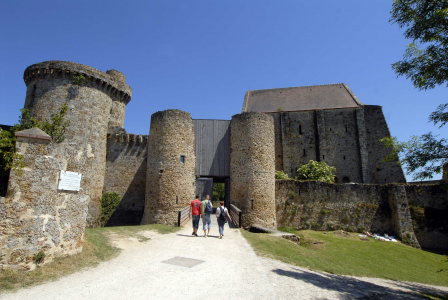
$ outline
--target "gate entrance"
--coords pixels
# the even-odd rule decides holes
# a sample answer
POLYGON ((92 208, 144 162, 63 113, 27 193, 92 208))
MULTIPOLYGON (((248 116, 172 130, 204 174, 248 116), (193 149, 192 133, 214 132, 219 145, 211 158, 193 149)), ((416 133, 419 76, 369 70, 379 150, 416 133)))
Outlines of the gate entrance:
POLYGON ((213 198, 212 188, 214 183, 225 183, 225 196, 224 200, 226 208, 230 207, 230 120, 216 120, 194 119, 193 122, 194 126, 195 142, 196 168, 196 173, 199 177, 196 181, 196 193, 200 195, 201 200, 208 194, 212 200, 218 200, 213 198))

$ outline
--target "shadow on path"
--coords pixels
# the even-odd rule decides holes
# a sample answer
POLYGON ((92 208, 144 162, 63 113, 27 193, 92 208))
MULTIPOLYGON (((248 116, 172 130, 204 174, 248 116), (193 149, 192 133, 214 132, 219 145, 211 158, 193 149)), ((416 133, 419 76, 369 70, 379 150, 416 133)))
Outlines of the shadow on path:
POLYGON ((354 278, 326 273, 316 273, 294 268, 297 271, 293 271, 278 269, 271 270, 278 275, 293 278, 313 285, 319 288, 336 291, 341 294, 341 299, 427 299, 427 298, 416 294, 419 293, 448 295, 447 293, 435 288, 424 286, 418 284, 395 281, 390 281, 389 285, 395 285, 397 289, 386 287, 372 283, 367 282, 354 278), (402 289, 407 289, 408 291, 399 290, 402 289))

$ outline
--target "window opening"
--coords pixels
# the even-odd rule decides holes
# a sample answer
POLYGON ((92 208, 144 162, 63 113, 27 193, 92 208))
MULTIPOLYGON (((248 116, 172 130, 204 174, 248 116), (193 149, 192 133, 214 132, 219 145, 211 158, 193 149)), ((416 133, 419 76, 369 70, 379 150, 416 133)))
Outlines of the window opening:
POLYGON ((345 129, 347 133, 348 131, 348 125, 345 125, 345 129))
POLYGON ((251 203, 251 209, 253 209, 254 199, 250 199, 251 203))
POLYGON ((180 162, 185 163, 185 156, 181 155, 180 158, 180 162))
POLYGON ((303 149, 303 155, 306 156, 306 149, 303 149))
POLYGON ((303 134, 302 131, 302 125, 299 125, 299 134, 302 135, 303 134))
POLYGON ((349 183, 350 182, 349 177, 345 176, 344 176, 342 180, 342 183, 349 183))

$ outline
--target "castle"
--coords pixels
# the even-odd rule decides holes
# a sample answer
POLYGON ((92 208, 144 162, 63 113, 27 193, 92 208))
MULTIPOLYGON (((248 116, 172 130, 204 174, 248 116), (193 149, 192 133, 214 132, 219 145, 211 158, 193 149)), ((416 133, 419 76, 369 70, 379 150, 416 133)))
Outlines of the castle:
POLYGON ((391 136, 380 106, 362 104, 346 84, 336 84, 250 91, 246 93, 241 114, 233 116, 231 120, 193 120, 189 113, 173 109, 152 114, 149 135, 128 134, 123 128, 126 106, 131 100, 132 92, 123 74, 115 70, 103 72, 81 64, 62 61, 47 61, 30 66, 23 72, 27 89, 24 107, 38 120, 50 119, 64 103, 68 106, 67 119, 71 121, 66 140, 60 144, 52 143, 48 135, 36 128, 17 133, 17 152, 25 158, 22 173, 12 170, 9 180, 7 196, 0 199, 0 224, 3 234, 0 238, 0 268, 33 268, 32 257, 39 251, 45 251, 49 257, 80 252, 85 226, 95 226, 99 211, 99 202, 103 192, 118 192, 122 198, 108 225, 132 225, 154 223, 176 225, 179 211, 188 206, 195 194, 209 194, 213 182, 225 183, 227 207, 232 203, 242 211, 242 226, 247 227, 257 224, 267 227, 288 226, 326 230, 341 228, 356 230, 360 229, 389 231, 416 247, 448 247, 447 223, 439 220, 428 225, 425 220, 448 210, 446 192, 439 186, 408 186, 399 164, 381 161, 389 150, 378 140, 391 136), (336 184, 275 180, 275 171, 283 171, 293 178, 298 168, 310 160, 323 161, 336 168, 336 184), (63 170, 82 174, 79 190, 70 192, 57 187, 63 170), (74 79, 82 75, 85 81, 76 84, 74 79), (423 223, 415 225, 417 217, 423 223))

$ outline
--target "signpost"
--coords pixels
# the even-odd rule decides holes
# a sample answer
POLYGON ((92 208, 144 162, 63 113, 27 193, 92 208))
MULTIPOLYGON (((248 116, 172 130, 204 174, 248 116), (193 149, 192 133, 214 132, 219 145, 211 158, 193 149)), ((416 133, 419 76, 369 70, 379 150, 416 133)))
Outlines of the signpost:
POLYGON ((80 187, 81 179, 81 173, 78 173, 61 170, 59 183, 58 188, 59 190, 78 191, 79 191, 80 187))

